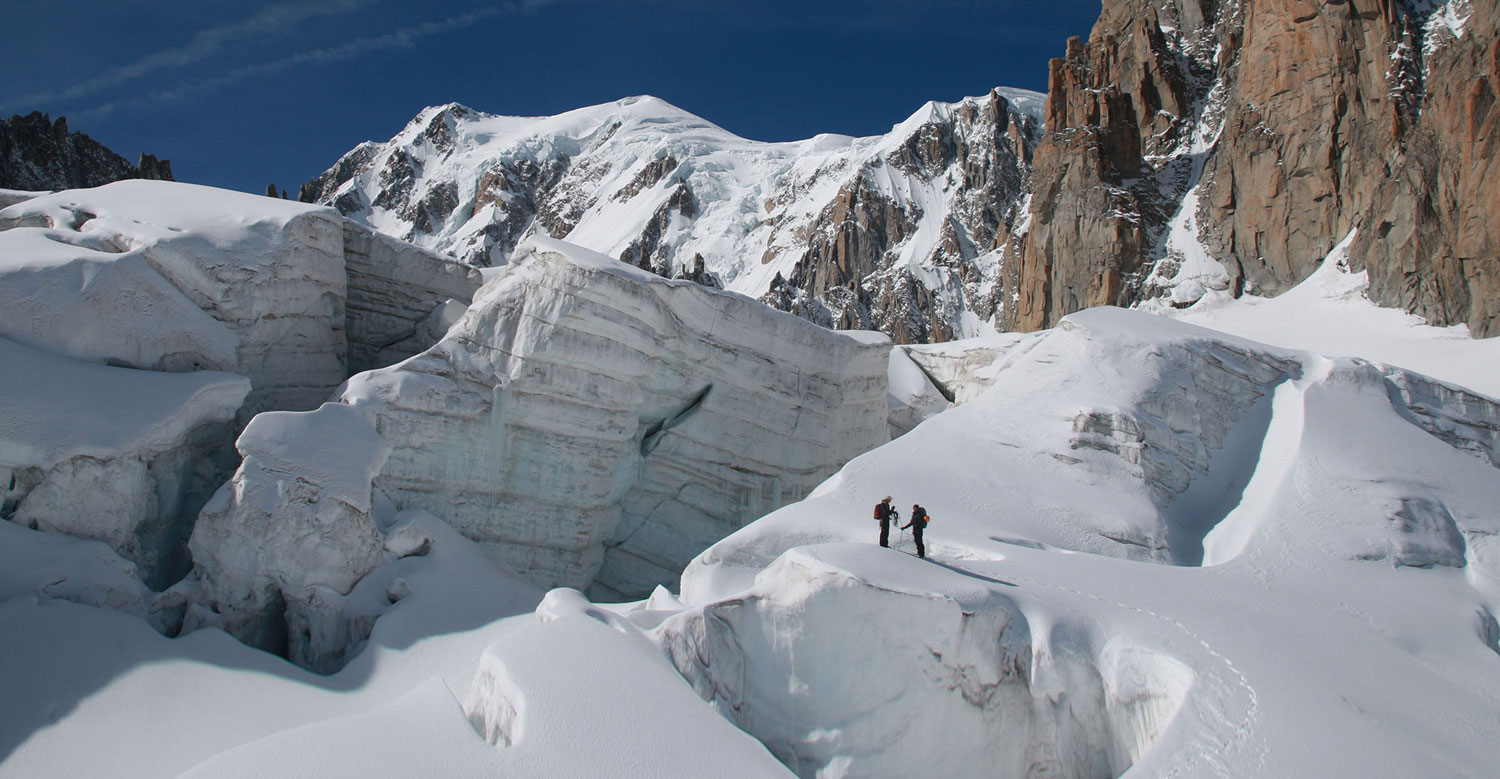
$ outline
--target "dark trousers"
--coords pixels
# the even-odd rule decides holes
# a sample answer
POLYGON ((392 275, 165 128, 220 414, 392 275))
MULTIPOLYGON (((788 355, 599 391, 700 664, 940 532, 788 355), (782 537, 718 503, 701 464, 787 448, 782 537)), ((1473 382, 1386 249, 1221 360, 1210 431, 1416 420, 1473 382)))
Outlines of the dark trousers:
POLYGON ((879 544, 883 547, 888 547, 890 522, 889 520, 880 520, 880 539, 879 544))
POLYGON ((923 542, 923 535, 921 531, 913 527, 913 537, 917 550, 917 555, 920 557, 925 557, 925 550, 923 542))

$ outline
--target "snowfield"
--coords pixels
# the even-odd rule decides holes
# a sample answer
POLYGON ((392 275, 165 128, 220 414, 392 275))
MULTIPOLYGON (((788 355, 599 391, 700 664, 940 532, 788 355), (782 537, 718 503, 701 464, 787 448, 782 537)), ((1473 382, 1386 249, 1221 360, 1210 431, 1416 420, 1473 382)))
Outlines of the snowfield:
MULTIPOLYGON (((125 538, 76 528, 114 529, 130 508, 98 497, 127 483, 108 469, 134 469, 128 492, 152 507, 178 483, 166 463, 202 425, 228 425, 251 386, 230 373, 157 373, 105 365, 104 335, 61 342, 33 318, 0 325, 0 487, 5 487, 0 551, 0 776, 520 775, 813 776, 1489 776, 1500 720, 1500 346, 1371 306, 1336 249, 1315 277, 1276 300, 1209 295, 1187 309, 1081 311, 1053 330, 902 349, 883 339, 802 333, 806 323, 778 313, 760 320, 743 296, 695 291, 549 240, 538 257, 497 272, 439 343, 406 362, 356 376, 318 410, 256 415, 235 444, 245 461, 198 517, 192 548, 197 571, 175 587, 151 589, 125 538), (478 396, 427 391, 489 362, 522 365, 507 334, 508 312, 593 351, 599 386, 620 342, 633 337, 626 304, 656 296, 677 330, 667 344, 697 361, 647 351, 640 361, 691 378, 705 358, 696 317, 736 316, 741 329, 781 320, 809 366, 839 358, 887 374, 862 429, 872 445, 805 496, 742 527, 692 558, 677 587, 631 603, 593 604, 575 589, 541 590, 458 530, 443 508, 480 515, 461 495, 410 506, 381 486, 393 462, 422 462, 442 479, 504 449, 499 438, 403 439, 422 403, 461 417, 512 392, 526 402, 557 402, 559 390, 494 377, 478 396), (930 512, 926 560, 916 558, 909 531, 880 549, 870 509, 889 494, 906 519, 914 502, 930 512), (316 673, 230 638, 239 603, 256 614, 253 641, 327 673, 316 673), (72 506, 69 528, 27 521, 36 506, 72 506), (570 295, 548 293, 544 279, 565 280, 570 295)), ((58 267, 125 266, 98 253, 141 257, 141 289, 155 289, 149 248, 103 247, 72 209, 56 195, 6 209, 53 216, 0 231, 0 273, 9 279, 65 279, 58 267)), ((669 386, 648 369, 628 379, 664 396, 660 418, 626 414, 627 474, 649 471, 660 434, 707 437, 725 426, 684 422, 744 416, 774 426, 753 390, 702 397, 698 378, 669 386)), ((745 374, 740 360, 775 363, 763 333, 718 334, 717 383, 745 374)), ((541 469, 571 454, 539 444, 521 459, 541 469)), ((89 301, 53 292, 31 300, 89 312, 89 301)), ((735 432, 748 457, 768 439, 735 432)), ((324 210, 286 218, 338 224, 324 210)), ((694 450, 733 462, 733 446, 694 450)), ((526 424, 572 424, 557 413, 526 424)), ((788 397, 807 398, 800 373, 788 397)))

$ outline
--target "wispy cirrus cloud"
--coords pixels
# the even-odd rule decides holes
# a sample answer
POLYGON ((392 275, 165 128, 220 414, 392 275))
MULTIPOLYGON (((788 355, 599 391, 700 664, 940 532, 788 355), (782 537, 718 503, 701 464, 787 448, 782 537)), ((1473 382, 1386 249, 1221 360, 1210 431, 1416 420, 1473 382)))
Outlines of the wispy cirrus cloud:
POLYGON ((0 110, 9 110, 16 107, 80 100, 161 71, 195 65, 232 47, 242 41, 275 32, 309 19, 350 13, 380 2, 380 0, 321 0, 290 3, 266 7, 247 18, 197 31, 185 44, 153 52, 127 64, 109 69, 89 79, 61 89, 33 93, 0 103, 0 110))
POLYGON ((296 53, 279 59, 240 67, 218 75, 184 81, 165 89, 155 90, 143 96, 106 102, 75 113, 78 118, 100 118, 122 108, 166 102, 206 93, 240 82, 293 69, 299 66, 323 64, 356 59, 374 52, 414 48, 421 39, 466 28, 486 19, 528 11, 550 4, 555 0, 526 0, 526 2, 487 7, 446 18, 400 28, 385 34, 357 39, 333 46, 296 53))

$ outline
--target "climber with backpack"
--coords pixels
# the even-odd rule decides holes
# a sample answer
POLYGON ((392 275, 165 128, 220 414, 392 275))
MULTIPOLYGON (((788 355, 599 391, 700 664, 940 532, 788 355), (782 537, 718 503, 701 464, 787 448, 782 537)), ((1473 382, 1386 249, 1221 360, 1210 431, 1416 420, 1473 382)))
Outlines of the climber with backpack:
POLYGON ((880 524, 880 533, 879 544, 883 547, 889 547, 889 534, 890 524, 894 521, 899 523, 899 512, 891 506, 891 496, 886 496, 876 506, 874 510, 874 517, 880 524))
POLYGON ((925 559, 925 550, 923 542, 923 531, 930 518, 925 509, 918 504, 914 504, 912 508, 909 523, 900 529, 904 530, 910 528, 917 550, 917 556, 925 559))

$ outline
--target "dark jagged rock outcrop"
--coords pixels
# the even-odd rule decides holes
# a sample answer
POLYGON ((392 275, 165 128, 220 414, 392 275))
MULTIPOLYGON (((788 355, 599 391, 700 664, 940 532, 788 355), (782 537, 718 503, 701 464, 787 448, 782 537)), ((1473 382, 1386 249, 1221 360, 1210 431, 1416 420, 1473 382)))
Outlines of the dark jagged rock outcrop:
POLYGON ((34 112, 26 116, 14 115, 8 120, 0 119, 0 188, 35 191, 93 187, 125 179, 173 180, 169 160, 159 160, 153 155, 143 154, 136 166, 83 133, 69 131, 65 116, 53 121, 46 113, 34 112))
MULTIPOLYGON (((148 180, 155 180, 174 181, 170 160, 164 159, 158 159, 155 155, 142 153, 139 158, 136 168, 136 178, 148 180)), ((283 200, 286 194, 283 192, 283 200)))
POLYGON ((1017 302, 1001 321, 1013 329, 1047 328, 1072 311, 1098 304, 1128 305, 1169 291, 1181 259, 1169 240, 1175 228, 1225 268, 1214 284, 1233 293, 1279 294, 1304 279, 1342 238, 1357 229, 1349 260, 1355 267, 1369 269, 1371 298, 1421 314, 1436 325, 1466 321, 1477 336, 1499 333, 1500 232, 1489 217, 1500 205, 1500 186, 1489 172, 1497 151, 1495 98, 1500 71, 1495 4, 1422 0, 1171 0, 1108 0, 1087 44, 1070 40, 1066 56, 1051 63, 1046 133, 1034 161, 1029 220, 1008 249, 1004 275, 1016 288, 1017 302))

